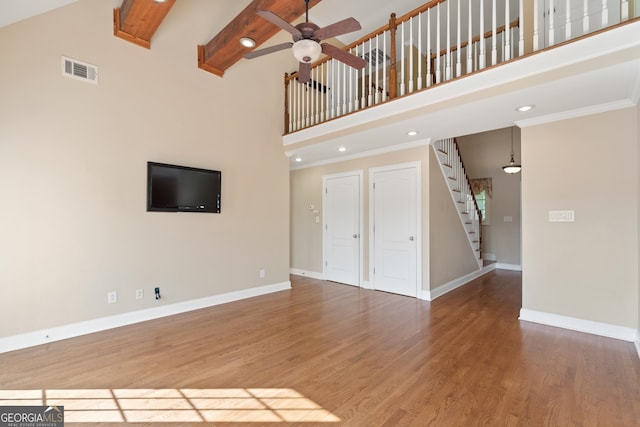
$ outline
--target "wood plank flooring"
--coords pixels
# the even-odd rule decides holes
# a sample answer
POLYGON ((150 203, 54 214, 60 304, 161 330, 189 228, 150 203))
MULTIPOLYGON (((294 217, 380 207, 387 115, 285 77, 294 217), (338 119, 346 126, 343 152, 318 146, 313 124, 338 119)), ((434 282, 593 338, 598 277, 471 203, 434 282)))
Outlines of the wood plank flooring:
POLYGON ((294 276, 291 290, 0 355, 0 404, 64 404, 67 425, 110 425, 119 426, 202 425, 207 422, 217 425, 482 426, 639 426, 640 414, 640 361, 632 343, 517 321, 521 302, 521 273, 497 270, 430 303, 411 298, 294 276))

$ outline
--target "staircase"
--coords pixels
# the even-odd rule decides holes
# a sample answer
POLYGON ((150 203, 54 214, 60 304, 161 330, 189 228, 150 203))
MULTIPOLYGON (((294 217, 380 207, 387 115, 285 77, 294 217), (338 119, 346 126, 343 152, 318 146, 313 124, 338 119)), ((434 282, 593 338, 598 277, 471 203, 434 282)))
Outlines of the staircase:
POLYGON ((452 199, 466 233, 468 241, 474 253, 479 269, 483 266, 481 247, 482 238, 481 231, 482 216, 472 191, 470 182, 465 170, 459 151, 457 141, 453 138, 449 138, 436 141, 433 145, 441 170, 449 188, 452 199))

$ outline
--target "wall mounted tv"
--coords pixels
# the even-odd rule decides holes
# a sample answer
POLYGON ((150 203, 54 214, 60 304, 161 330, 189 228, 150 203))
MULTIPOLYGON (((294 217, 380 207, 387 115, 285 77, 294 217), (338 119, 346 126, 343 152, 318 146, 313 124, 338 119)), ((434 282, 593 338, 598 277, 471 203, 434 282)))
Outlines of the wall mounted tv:
POLYGON ((194 212, 221 213, 221 172, 219 171, 151 162, 147 162, 147 211, 178 212, 194 212))

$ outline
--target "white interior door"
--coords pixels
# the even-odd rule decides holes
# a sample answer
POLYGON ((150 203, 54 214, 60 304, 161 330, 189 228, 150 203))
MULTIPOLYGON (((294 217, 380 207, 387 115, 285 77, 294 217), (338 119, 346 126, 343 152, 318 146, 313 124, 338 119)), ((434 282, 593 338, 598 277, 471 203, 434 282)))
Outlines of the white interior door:
POLYGON ((418 171, 416 166, 374 172, 372 182, 373 216, 373 289, 416 297, 418 292, 418 246, 420 239, 418 232, 418 171))
POLYGON ((362 172, 343 174, 336 176, 328 176, 324 178, 324 198, 323 202, 324 216, 324 278, 328 280, 356 286, 360 286, 361 268, 361 216, 362 172))

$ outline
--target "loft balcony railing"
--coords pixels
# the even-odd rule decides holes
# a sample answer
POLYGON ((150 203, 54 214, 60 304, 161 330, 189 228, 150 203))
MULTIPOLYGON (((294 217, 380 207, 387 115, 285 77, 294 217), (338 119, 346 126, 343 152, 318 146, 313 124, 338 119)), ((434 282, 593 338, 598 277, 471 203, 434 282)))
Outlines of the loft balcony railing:
POLYGON ((285 75, 285 133, 290 133, 435 86, 513 59, 617 24, 633 18, 628 0, 434 0, 399 18, 392 14, 387 25, 347 46, 343 49, 368 61, 364 69, 356 70, 327 56, 313 65, 311 71, 311 80, 303 84, 297 81, 297 72, 285 75))

